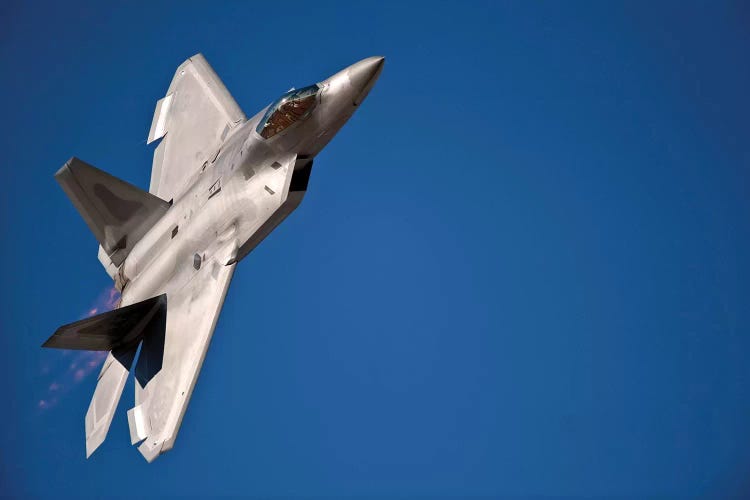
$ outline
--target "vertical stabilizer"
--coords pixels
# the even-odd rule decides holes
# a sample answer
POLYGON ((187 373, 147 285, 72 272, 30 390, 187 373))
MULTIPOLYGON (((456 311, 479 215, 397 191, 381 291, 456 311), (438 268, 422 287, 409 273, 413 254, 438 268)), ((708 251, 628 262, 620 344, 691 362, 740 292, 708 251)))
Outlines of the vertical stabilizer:
POLYGON ((155 375, 161 369, 167 307, 167 299, 165 294, 62 326, 43 344, 44 347, 101 351, 110 351, 103 365, 97 381, 97 385, 85 418, 86 452, 88 458, 102 443, 106 437, 140 343, 146 348, 135 374, 144 380, 155 375))
POLYGON ((110 175, 76 158, 72 158, 54 175, 99 242, 115 267, 119 266, 125 259, 132 248, 164 213, 169 209, 169 203, 124 181, 110 175))

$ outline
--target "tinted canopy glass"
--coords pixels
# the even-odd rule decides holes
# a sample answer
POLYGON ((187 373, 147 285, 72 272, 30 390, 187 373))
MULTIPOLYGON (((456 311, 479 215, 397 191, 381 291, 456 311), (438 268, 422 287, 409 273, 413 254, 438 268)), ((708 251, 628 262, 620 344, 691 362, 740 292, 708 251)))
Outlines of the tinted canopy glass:
POLYGON ((320 88, 316 85, 306 87, 295 90, 291 90, 283 95, 273 103, 271 104, 256 128, 256 132, 266 139, 270 138, 279 133, 298 121, 302 121, 308 117, 317 103, 317 94, 320 88))

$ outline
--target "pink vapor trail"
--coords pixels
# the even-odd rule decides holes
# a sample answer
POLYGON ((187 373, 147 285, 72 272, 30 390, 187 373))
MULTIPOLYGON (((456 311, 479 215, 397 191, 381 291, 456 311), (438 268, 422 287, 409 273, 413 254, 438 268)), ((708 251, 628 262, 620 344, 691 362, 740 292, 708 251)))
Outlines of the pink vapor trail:
MULTIPOLYGON (((49 353, 55 356, 51 362, 48 355, 44 357, 48 359, 40 368, 40 377, 50 379, 44 397, 39 399, 37 406, 40 411, 45 411, 55 406, 70 390, 88 377, 95 369, 99 367, 107 355, 107 352, 99 351, 78 351, 62 350, 55 353, 49 353)), ((119 299, 119 293, 113 286, 101 292, 94 304, 83 317, 90 317, 101 312, 105 312, 115 308, 119 299)))

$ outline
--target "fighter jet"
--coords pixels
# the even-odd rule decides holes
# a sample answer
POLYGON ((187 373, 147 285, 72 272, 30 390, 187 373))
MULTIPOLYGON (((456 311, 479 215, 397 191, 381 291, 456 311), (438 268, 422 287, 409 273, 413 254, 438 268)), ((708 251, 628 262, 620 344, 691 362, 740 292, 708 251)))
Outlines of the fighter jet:
POLYGON ((54 175, 100 244, 98 258, 122 295, 116 309, 60 327, 42 346, 55 348, 108 351, 85 420, 87 458, 103 443, 139 347, 135 368, 135 405, 127 413, 131 440, 148 462, 172 449, 216 325, 236 264, 245 257, 300 204, 306 192, 314 159, 363 102, 381 73, 385 58, 370 56, 315 84, 286 92, 249 120, 206 60, 200 53, 180 64, 164 97, 157 102, 147 142, 160 141, 155 149, 148 193, 73 157, 54 175))

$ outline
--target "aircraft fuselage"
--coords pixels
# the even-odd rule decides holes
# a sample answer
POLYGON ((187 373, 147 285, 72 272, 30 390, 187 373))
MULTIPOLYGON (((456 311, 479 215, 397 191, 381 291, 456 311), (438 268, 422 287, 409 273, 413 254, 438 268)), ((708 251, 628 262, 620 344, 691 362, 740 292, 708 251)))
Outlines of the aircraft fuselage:
POLYGON ((318 84, 315 106, 308 116, 269 138, 262 137, 257 128, 269 108, 265 109, 235 129, 226 139, 212 160, 208 161, 185 183, 187 187, 174 199, 168 211, 134 247, 121 268, 119 281, 122 286, 121 306, 128 305, 184 286, 204 260, 226 252, 225 263, 241 260, 279 223, 298 206, 305 193, 313 159, 333 137, 352 115, 372 87, 382 68, 383 58, 373 57, 356 63, 318 84), (186 260, 192 262, 192 266, 178 265, 186 260))

